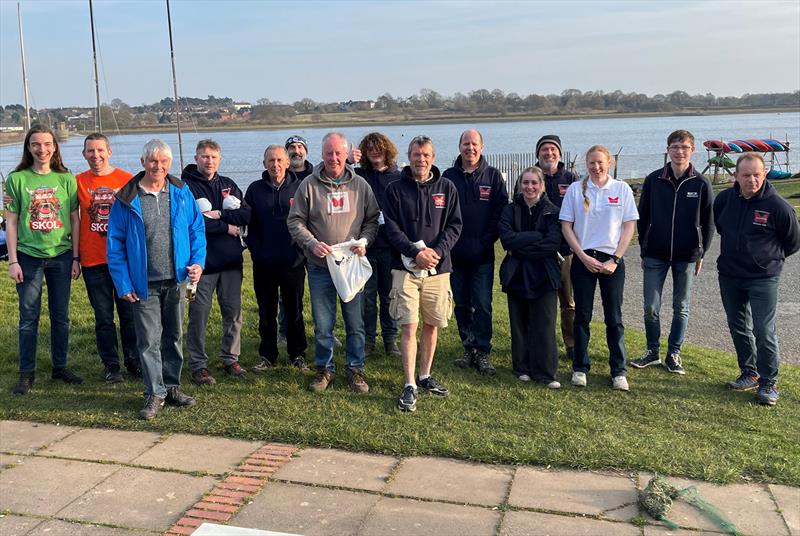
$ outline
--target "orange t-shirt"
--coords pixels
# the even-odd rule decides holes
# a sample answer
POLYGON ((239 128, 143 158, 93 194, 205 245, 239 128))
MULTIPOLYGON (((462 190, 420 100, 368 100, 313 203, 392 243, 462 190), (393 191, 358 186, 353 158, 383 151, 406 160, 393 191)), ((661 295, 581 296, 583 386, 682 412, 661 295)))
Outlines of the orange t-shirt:
POLYGON ((81 265, 86 267, 107 264, 106 247, 107 231, 111 208, 115 200, 115 193, 131 179, 132 173, 116 168, 108 175, 98 176, 88 170, 76 176, 77 182, 77 192, 80 211, 80 226, 79 249, 81 265))

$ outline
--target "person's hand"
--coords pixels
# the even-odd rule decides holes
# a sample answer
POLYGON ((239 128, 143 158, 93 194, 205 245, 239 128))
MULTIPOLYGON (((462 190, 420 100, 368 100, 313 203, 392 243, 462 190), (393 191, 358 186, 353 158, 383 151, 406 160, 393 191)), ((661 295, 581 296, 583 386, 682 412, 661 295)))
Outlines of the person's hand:
POLYGON ((350 161, 354 165, 359 164, 362 156, 362 154, 361 150, 354 146, 352 146, 350 157, 350 161))
POLYGON ((23 272, 18 262, 14 262, 9 264, 9 276, 15 283, 19 284, 23 283, 24 278, 23 277, 23 272))
POLYGON ((124 300, 131 303, 134 303, 139 301, 139 299, 136 293, 134 292, 130 292, 130 293, 123 295, 122 298, 124 300))
POLYGON ((81 272, 81 266, 79 261, 78 260, 74 260, 72 261, 71 272, 71 276, 73 280, 77 280, 80 276, 81 272))
POLYGON ((440 260, 440 256, 438 254, 434 249, 430 248, 425 248, 418 253, 415 258, 415 262, 419 268, 427 270, 434 268, 440 260))
POLYGON ((227 234, 234 237, 238 237, 239 235, 239 227, 234 225, 228 224, 227 234))
POLYGON ((219 210, 211 210, 203 213, 204 216, 209 218, 212 219, 220 219, 221 215, 221 211, 219 210))
POLYGON ((4 207, 8 207, 8 206, 11 202, 12 201, 11 196, 6 193, 6 194, 3 195, 3 205, 4 207))
POLYGON ((603 263, 602 264, 602 268, 601 273, 608 275, 613 274, 616 270, 618 266, 613 259, 610 259, 603 263))
POLYGON ((701 273, 703 261, 702 257, 701 259, 697 260, 695 264, 695 269, 694 273, 696 277, 697 276, 701 273))
POLYGON ((324 242, 318 242, 312 250, 313 254, 318 257, 323 258, 332 252, 332 248, 324 242))
POLYGON ((590 273, 602 273, 603 269, 603 263, 591 256, 581 251, 579 258, 586 268, 590 273))
POLYGON ((366 255, 366 248, 361 246, 352 246, 350 249, 351 252, 363 257, 364 256, 366 255))
POLYGON ((195 264, 187 266, 188 278, 191 283, 197 283, 201 277, 203 269, 199 264, 195 264))

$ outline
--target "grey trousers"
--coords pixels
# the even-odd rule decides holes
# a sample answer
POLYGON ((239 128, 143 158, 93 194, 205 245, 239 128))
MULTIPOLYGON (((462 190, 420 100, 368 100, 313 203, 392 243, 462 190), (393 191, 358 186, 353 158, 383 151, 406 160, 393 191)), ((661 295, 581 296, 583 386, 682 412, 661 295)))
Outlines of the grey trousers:
POLYGON ((192 372, 208 367, 209 358, 205 350, 206 335, 209 316, 215 290, 222 319, 222 333, 220 355, 223 365, 228 366, 238 361, 241 348, 242 310, 242 296, 241 292, 243 273, 241 267, 212 274, 203 274, 198 284, 195 301, 189 302, 189 318, 187 332, 187 346, 189 367, 192 372))

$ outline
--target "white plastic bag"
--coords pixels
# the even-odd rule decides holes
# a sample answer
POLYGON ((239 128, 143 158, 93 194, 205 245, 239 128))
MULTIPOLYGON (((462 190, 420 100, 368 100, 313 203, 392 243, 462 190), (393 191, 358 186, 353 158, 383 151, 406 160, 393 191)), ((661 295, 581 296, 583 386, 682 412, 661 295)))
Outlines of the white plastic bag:
POLYGON ((333 251, 326 256, 328 269, 335 287, 342 301, 346 303, 350 301, 361 291, 372 274, 372 269, 366 256, 362 257, 350 251, 350 247, 357 246, 366 247, 367 241, 363 238, 359 240, 354 239, 331 246, 333 251))

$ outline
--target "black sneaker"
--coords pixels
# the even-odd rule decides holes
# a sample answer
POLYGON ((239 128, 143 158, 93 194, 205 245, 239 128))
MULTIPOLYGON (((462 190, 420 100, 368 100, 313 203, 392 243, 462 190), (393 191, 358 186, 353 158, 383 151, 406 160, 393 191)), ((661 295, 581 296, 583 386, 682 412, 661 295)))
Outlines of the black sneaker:
POLYGON ((106 367, 104 371, 104 379, 107 384, 111 384, 122 383, 124 380, 123 375, 120 369, 114 370, 106 367))
POLYGON ((365 357, 370 357, 375 351, 375 346, 374 342, 371 343, 367 342, 364 347, 364 351, 365 357))
POLYGON ((487 352, 477 351, 475 353, 475 366, 481 375, 492 376, 496 374, 496 370, 494 366, 490 362, 489 354, 487 352))
POLYGON ((252 372, 258 374, 265 373, 274 367, 274 364, 266 357, 262 356, 257 364, 250 368, 252 372))
POLYGON ((431 376, 423 380, 417 377, 416 382, 418 386, 427 392, 431 394, 444 397, 449 395, 449 390, 438 382, 436 379, 431 376))
POLYGON ((779 394, 775 384, 766 384, 764 385, 760 385, 757 392, 756 397, 758 403, 764 405, 772 406, 776 405, 779 397, 779 394))
POLYGON ((668 372, 683 375, 685 374, 685 370, 682 366, 680 354, 676 353, 669 353, 664 362, 664 367, 668 372))
POLYGON ((745 374, 743 373, 735 380, 726 383, 726 388, 735 391, 748 391, 753 390, 759 387, 759 376, 752 374, 745 374))
POLYGON ((289 359, 294 367, 302 371, 308 371, 309 367, 303 355, 302 355, 289 359))
POLYGON ((68 384, 76 384, 74 385, 82 384, 84 380, 80 377, 76 375, 70 370, 67 368, 63 368, 59 369, 53 369, 50 377, 54 380, 61 380, 68 384))
POLYGON ((412 412, 416 410, 417 389, 412 386, 409 385, 405 386, 401 395, 398 401, 398 407, 401 411, 405 411, 412 412))
POLYGON ((629 362, 632 367, 641 369, 651 365, 661 364, 661 361, 658 352, 648 349, 645 354, 638 358, 629 362))
POLYGON ((461 357, 454 360, 455 365, 461 368, 469 368, 475 365, 476 350, 473 348, 466 348, 464 353, 461 357))
POLYGON ((12 388, 11 392, 16 395, 24 395, 28 393, 31 389, 34 382, 34 376, 29 374, 23 375, 21 374, 18 380, 12 388))
POLYGON ((191 406, 196 404, 196 400, 182 392, 179 386, 175 386, 167 389, 167 394, 165 402, 176 406, 191 406))
POLYGON ((139 412, 139 418, 143 420, 152 420, 165 404, 165 399, 154 395, 150 396, 146 397, 144 406, 139 412))
POLYGON ((385 354, 388 356, 400 357, 402 355, 399 347, 396 341, 392 341, 392 342, 384 345, 385 354))

